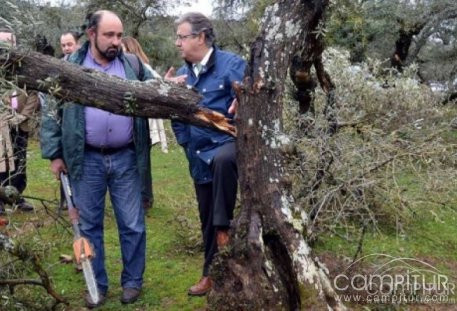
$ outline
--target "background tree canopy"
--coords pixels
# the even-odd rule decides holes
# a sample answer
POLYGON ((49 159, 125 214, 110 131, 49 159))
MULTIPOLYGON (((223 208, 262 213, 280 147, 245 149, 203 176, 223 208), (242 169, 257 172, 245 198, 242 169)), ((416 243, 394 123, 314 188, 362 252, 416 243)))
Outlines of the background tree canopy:
MULTIPOLYGON (((325 40, 329 46, 339 46, 349 51, 353 63, 363 62, 370 58, 385 62, 385 67, 401 67, 415 62, 418 66, 418 75, 423 83, 438 82, 452 94, 454 93, 457 68, 456 67, 457 3, 452 0, 424 0, 420 1, 392 0, 379 1, 373 0, 342 0, 330 8, 325 29, 325 40), (390 64, 397 51, 400 63, 390 64)), ((188 4, 192 1, 178 1, 144 0, 140 1, 124 0, 104 1, 106 0, 62 1, 57 5, 51 5, 50 2, 37 0, 7 0, 0 10, 0 16, 4 22, 13 23, 23 42, 31 47, 37 35, 45 36, 56 51, 60 51, 58 42, 60 34, 64 31, 79 31, 87 13, 102 8, 113 10, 123 18, 126 34, 138 38, 154 65, 162 72, 171 65, 179 65, 181 61, 174 47, 173 24, 175 17, 169 15, 176 6, 188 4)), ((248 46, 256 34, 265 7, 274 1, 268 0, 245 1, 241 0, 219 0, 213 2, 216 31, 218 35, 218 45, 244 55, 248 55, 248 46)))
POLYGON ((387 0, 383 1, 368 0, 363 1, 343 0, 334 6, 328 24, 327 41, 329 45, 337 45, 349 50, 351 54, 351 61, 355 63, 364 61, 370 58, 385 62, 387 66, 391 65, 391 58, 399 57, 393 66, 399 67, 413 63, 418 64, 418 75, 423 83, 439 82, 449 90, 450 94, 454 93, 456 76, 456 40, 457 2, 450 0, 434 0, 412 1, 387 0))

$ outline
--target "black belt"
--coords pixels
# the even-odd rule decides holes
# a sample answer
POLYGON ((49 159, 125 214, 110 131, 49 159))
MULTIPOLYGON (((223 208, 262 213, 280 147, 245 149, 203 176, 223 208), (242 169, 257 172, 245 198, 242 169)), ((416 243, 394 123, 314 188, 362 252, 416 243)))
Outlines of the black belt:
POLYGON ((134 144, 135 143, 131 142, 130 143, 124 146, 118 147, 96 147, 86 144, 85 146, 85 150, 96 152, 106 155, 110 155, 126 149, 132 149, 134 148, 134 144))

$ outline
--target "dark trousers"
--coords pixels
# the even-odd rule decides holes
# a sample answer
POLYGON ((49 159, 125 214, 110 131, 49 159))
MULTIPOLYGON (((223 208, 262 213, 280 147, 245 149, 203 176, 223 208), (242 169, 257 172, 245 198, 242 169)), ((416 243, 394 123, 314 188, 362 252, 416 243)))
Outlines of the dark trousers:
POLYGON ((11 138, 13 149, 15 169, 14 171, 7 170, 7 172, 0 172, 0 185, 5 186, 10 185, 15 187, 22 194, 26 187, 27 182, 26 171, 26 162, 28 139, 28 132, 23 131, 18 128, 11 128, 11 138))
POLYGON ((236 201, 238 174, 236 162, 236 150, 234 141, 222 146, 212 161, 211 168, 213 174, 213 178, 212 182, 204 184, 195 184, 196 193, 198 204, 205 251, 204 257, 203 276, 208 276, 211 263, 215 253, 217 252, 216 234, 218 229, 228 229, 233 216, 233 212, 236 201))

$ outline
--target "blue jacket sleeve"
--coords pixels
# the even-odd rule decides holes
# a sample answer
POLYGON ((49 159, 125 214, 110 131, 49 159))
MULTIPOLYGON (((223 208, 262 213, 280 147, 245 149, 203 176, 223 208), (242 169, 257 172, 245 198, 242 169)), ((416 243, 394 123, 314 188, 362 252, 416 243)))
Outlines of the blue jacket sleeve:
MULTIPOLYGON (((233 82, 237 81, 238 82, 242 84, 245 73, 246 65, 246 61, 241 58, 237 56, 235 57, 234 57, 229 66, 229 71, 228 76, 230 84, 233 85, 233 82)), ((233 88, 231 90, 231 95, 235 98, 235 94, 233 88)))
POLYGON ((189 131, 188 125, 182 122, 176 121, 172 121, 171 125, 177 141, 179 145, 184 146, 185 146, 185 144, 189 142, 189 135, 188 131, 189 131))

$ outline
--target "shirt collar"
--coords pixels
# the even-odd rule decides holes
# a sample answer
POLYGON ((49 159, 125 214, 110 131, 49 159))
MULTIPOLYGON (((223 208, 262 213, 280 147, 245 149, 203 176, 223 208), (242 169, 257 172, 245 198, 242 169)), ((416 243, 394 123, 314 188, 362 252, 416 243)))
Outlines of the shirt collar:
POLYGON ((204 57, 200 62, 200 63, 202 66, 206 66, 206 64, 207 64, 210 57, 213 51, 213 47, 210 47, 210 48, 204 57))

